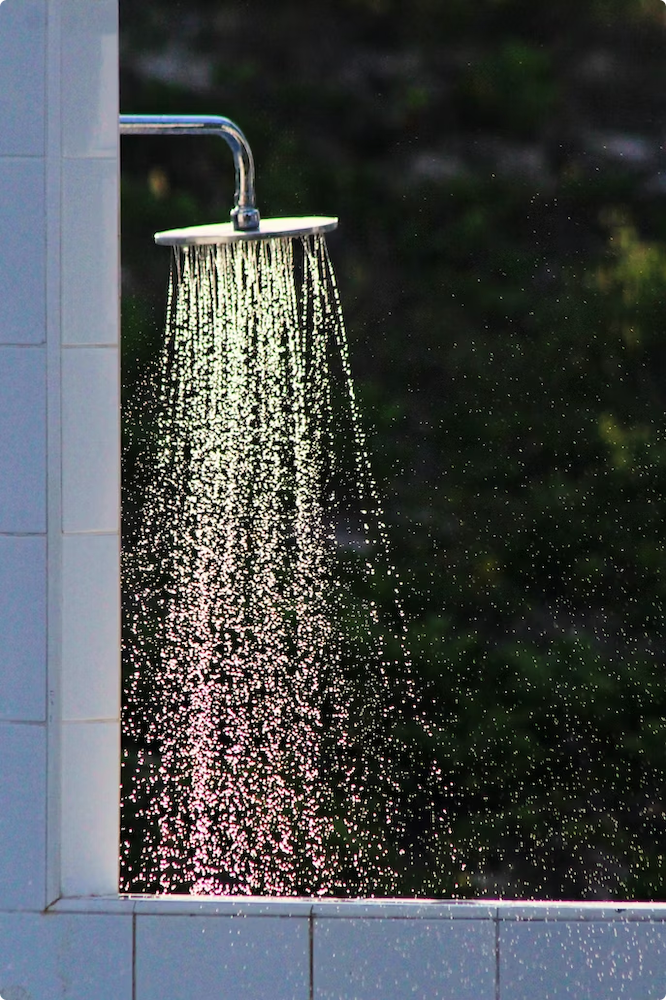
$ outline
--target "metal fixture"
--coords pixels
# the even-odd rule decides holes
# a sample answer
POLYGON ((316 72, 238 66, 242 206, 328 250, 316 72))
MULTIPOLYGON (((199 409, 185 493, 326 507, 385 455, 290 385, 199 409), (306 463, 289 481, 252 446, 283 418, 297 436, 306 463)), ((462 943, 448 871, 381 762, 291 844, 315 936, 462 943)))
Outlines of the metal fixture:
POLYGON ((241 231, 256 230, 259 226, 260 217, 256 207, 254 165, 251 149, 240 128, 230 120, 220 116, 200 115, 175 116, 171 115, 120 115, 120 135, 150 134, 169 135, 202 134, 218 135, 224 139, 230 147, 234 160, 236 179, 234 205, 231 216, 234 229, 241 231))
POLYGON ((157 244, 180 246, 225 243, 243 240, 301 236, 330 231, 337 227, 338 219, 329 217, 311 217, 261 220, 256 206, 254 161, 250 147, 243 133, 235 123, 225 117, 208 115, 120 115, 120 135, 154 134, 167 135, 209 134, 221 136, 231 149, 234 160, 236 178, 234 204, 231 214, 231 223, 177 229, 154 234, 157 244))
POLYGON ((299 218, 281 218, 261 220, 258 229, 242 231, 234 229, 232 223, 175 229, 155 234, 155 243, 163 245, 182 246, 226 243, 262 239, 295 237, 327 232, 337 228, 338 218, 326 217, 301 217, 299 218))

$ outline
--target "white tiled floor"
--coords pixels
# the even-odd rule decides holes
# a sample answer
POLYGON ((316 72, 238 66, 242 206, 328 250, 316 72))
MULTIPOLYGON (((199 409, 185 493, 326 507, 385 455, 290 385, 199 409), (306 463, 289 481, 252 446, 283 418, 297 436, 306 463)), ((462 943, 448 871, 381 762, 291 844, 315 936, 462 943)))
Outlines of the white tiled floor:
POLYGON ((316 918, 314 930, 314 999, 319 1000, 404 1000, 409 997, 443 1000, 495 1000, 495 927, 491 920, 461 920, 316 918))
POLYGON ((666 994, 666 927, 664 923, 609 921, 554 921, 549 923, 533 920, 522 922, 502 922, 500 930, 500 1000, 628 1000, 661 1000, 666 994))
POLYGON ((270 917, 222 917, 206 918, 190 917, 147 916, 136 918, 136 1000, 214 1000, 309 1000, 309 927, 307 919, 270 917))
POLYGON ((132 1000, 132 916, 99 915, 91 919, 77 915, 0 914, 0 995, 5 1000, 132 1000))
POLYGON ((46 421, 45 354, 43 348, 0 347, 0 484, 0 533, 37 533, 46 531, 46 421))
POLYGON ((46 805, 46 734, 43 725, 0 723, 0 844, 0 901, 3 909, 42 909, 45 902, 46 805))
POLYGON ((46 708, 46 538, 42 536, 0 536, 0 718, 25 721, 44 721, 46 708))
MULTIPOLYGON (((0 289, 0 344, 39 344, 45 341, 46 294, 45 287, 45 181, 44 162, 41 158, 0 157, 0 188, 2 195, 0 218, 0 289)), ((4 12, 0 3, 0 19, 4 12)), ((3 45, 3 56, 7 46, 3 45)))

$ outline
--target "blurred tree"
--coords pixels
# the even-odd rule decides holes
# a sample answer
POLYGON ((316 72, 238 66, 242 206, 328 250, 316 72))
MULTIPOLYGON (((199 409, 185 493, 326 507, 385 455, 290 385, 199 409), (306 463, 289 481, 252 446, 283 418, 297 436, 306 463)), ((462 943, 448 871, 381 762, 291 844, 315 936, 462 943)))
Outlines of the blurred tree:
MULTIPOLYGON (((666 791, 664 591, 666 461, 664 300, 666 296, 666 206, 661 139, 666 112, 666 14, 659 0, 594 0, 541 6, 521 0, 413 0, 329 0, 258 3, 164 0, 150 5, 122 3, 122 106, 126 112, 221 112, 239 121, 256 151, 260 207, 265 214, 339 213, 342 227, 330 241, 339 274, 362 405, 371 422, 376 471, 386 498, 395 559, 406 582, 411 647, 433 726, 429 749, 443 769, 452 834, 438 861, 441 894, 589 898, 665 898, 666 791)), ((123 234, 126 505, 134 504, 136 453, 149 428, 131 404, 133 385, 147 377, 160 332, 167 264, 163 251, 147 252, 153 230, 226 216, 232 184, 228 151, 194 140, 123 143, 123 234)), ((408 893, 420 891, 417 861, 408 893)))

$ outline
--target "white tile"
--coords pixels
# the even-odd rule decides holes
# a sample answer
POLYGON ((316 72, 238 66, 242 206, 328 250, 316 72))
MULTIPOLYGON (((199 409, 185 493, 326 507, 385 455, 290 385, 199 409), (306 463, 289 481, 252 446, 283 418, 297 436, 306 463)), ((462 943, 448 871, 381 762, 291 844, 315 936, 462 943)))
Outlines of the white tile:
POLYGON ((62 895, 97 895, 117 892, 118 884, 119 831, 119 788, 120 736, 118 723, 105 722, 65 722, 62 727, 62 895))
POLYGON ((306 918, 236 917, 176 917, 136 916, 136 1000, 192 1000, 196 998, 228 998, 232 1000, 309 1000, 309 924, 306 918))
POLYGON ((0 347, 0 533, 44 532, 46 528, 46 399, 45 353, 43 348, 20 348, 0 347))
POLYGON ((81 915, 53 914, 0 914, 0 995, 5 1000, 117 1000, 132 1000, 132 916, 98 915, 87 918, 81 915))
POLYGON ((503 922, 500 927, 500 1000, 599 1000, 637 1000, 641 998, 657 1000, 666 994, 666 923, 611 921, 503 922))
POLYGON ((42 909, 45 902, 46 800, 46 738, 45 727, 33 724, 0 723, 0 857, 0 909, 42 909))
POLYGON ((331 899, 313 901, 312 908, 313 915, 329 918, 357 918, 380 919, 400 917, 410 919, 479 919, 495 919, 498 905, 481 901, 459 901, 445 902, 433 900, 403 899, 357 899, 344 901, 331 899))
POLYGON ((87 897, 61 897, 49 906, 49 913, 67 913, 98 914, 102 913, 131 915, 135 909, 135 900, 130 897, 114 895, 87 897))
POLYGON ((138 914, 143 914, 170 916, 179 915, 210 917, 215 916, 309 917, 312 910, 312 903, 309 899, 226 896, 196 896, 174 894, 167 896, 154 896, 134 897, 134 911, 138 914))
POLYGON ((67 86, 63 91, 62 117, 64 155, 70 157, 97 156, 112 156, 117 153, 118 139, 118 1, 112 0, 62 0, 62 71, 64 82, 76 80, 76 86, 67 86))
MULTIPOLYGON (((46 316, 45 252, 46 240, 45 168, 43 159, 0 158, 0 289, 0 344, 39 344, 45 342, 46 316)), ((6 4, 0 4, 0 20, 4 16, 6 4)), ((0 57, 0 78, 3 71, 0 57)))
POLYGON ((43 155, 45 146, 45 106, 46 0, 20 0, 20 3, 0 3, 0 120, 2 124, 0 131, 0 156, 13 155, 43 155))
POLYGON ((63 164, 62 189, 62 344, 113 345, 118 344, 119 287, 118 276, 118 162, 116 158, 64 160, 63 164))
POLYGON ((120 711, 120 614, 119 535, 66 535, 63 539, 63 601, 62 710, 64 720, 118 719, 120 711))
POLYGON ((571 922, 575 921, 644 920, 666 920, 666 904, 651 903, 591 902, 569 902, 563 901, 545 902, 502 901, 496 904, 499 919, 503 921, 547 921, 562 920, 571 922))
POLYGON ((314 924, 314 999, 319 1000, 402 1000, 407 997, 432 998, 439 1000, 495 1000, 495 926, 492 920, 364 919, 316 918, 314 924))
POLYGON ((65 532, 115 532, 119 530, 119 377, 117 348, 71 348, 63 351, 62 377, 63 504, 63 528, 65 532))
POLYGON ((42 536, 22 537, 0 536, 0 719, 31 721, 44 721, 46 708, 46 538, 42 536))

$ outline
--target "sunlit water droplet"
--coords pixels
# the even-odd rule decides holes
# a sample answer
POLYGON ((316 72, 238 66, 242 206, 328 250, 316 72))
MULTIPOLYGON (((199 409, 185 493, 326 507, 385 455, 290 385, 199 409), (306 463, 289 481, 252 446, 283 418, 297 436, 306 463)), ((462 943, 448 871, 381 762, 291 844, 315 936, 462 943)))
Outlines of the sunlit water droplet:
MULTIPOLYGON (((121 887, 131 891, 257 894, 389 894, 405 888, 404 867, 442 838, 442 813, 423 801, 429 781, 435 789, 441 778, 402 734, 420 720, 401 628, 382 621, 373 587, 383 582, 390 594, 395 585, 380 508, 359 419, 338 295, 324 240, 310 237, 187 249, 174 257, 156 411, 155 449, 143 461, 150 474, 139 523, 127 526, 124 556, 124 846, 121 887)), ((392 620, 403 621, 396 605, 392 620)))

